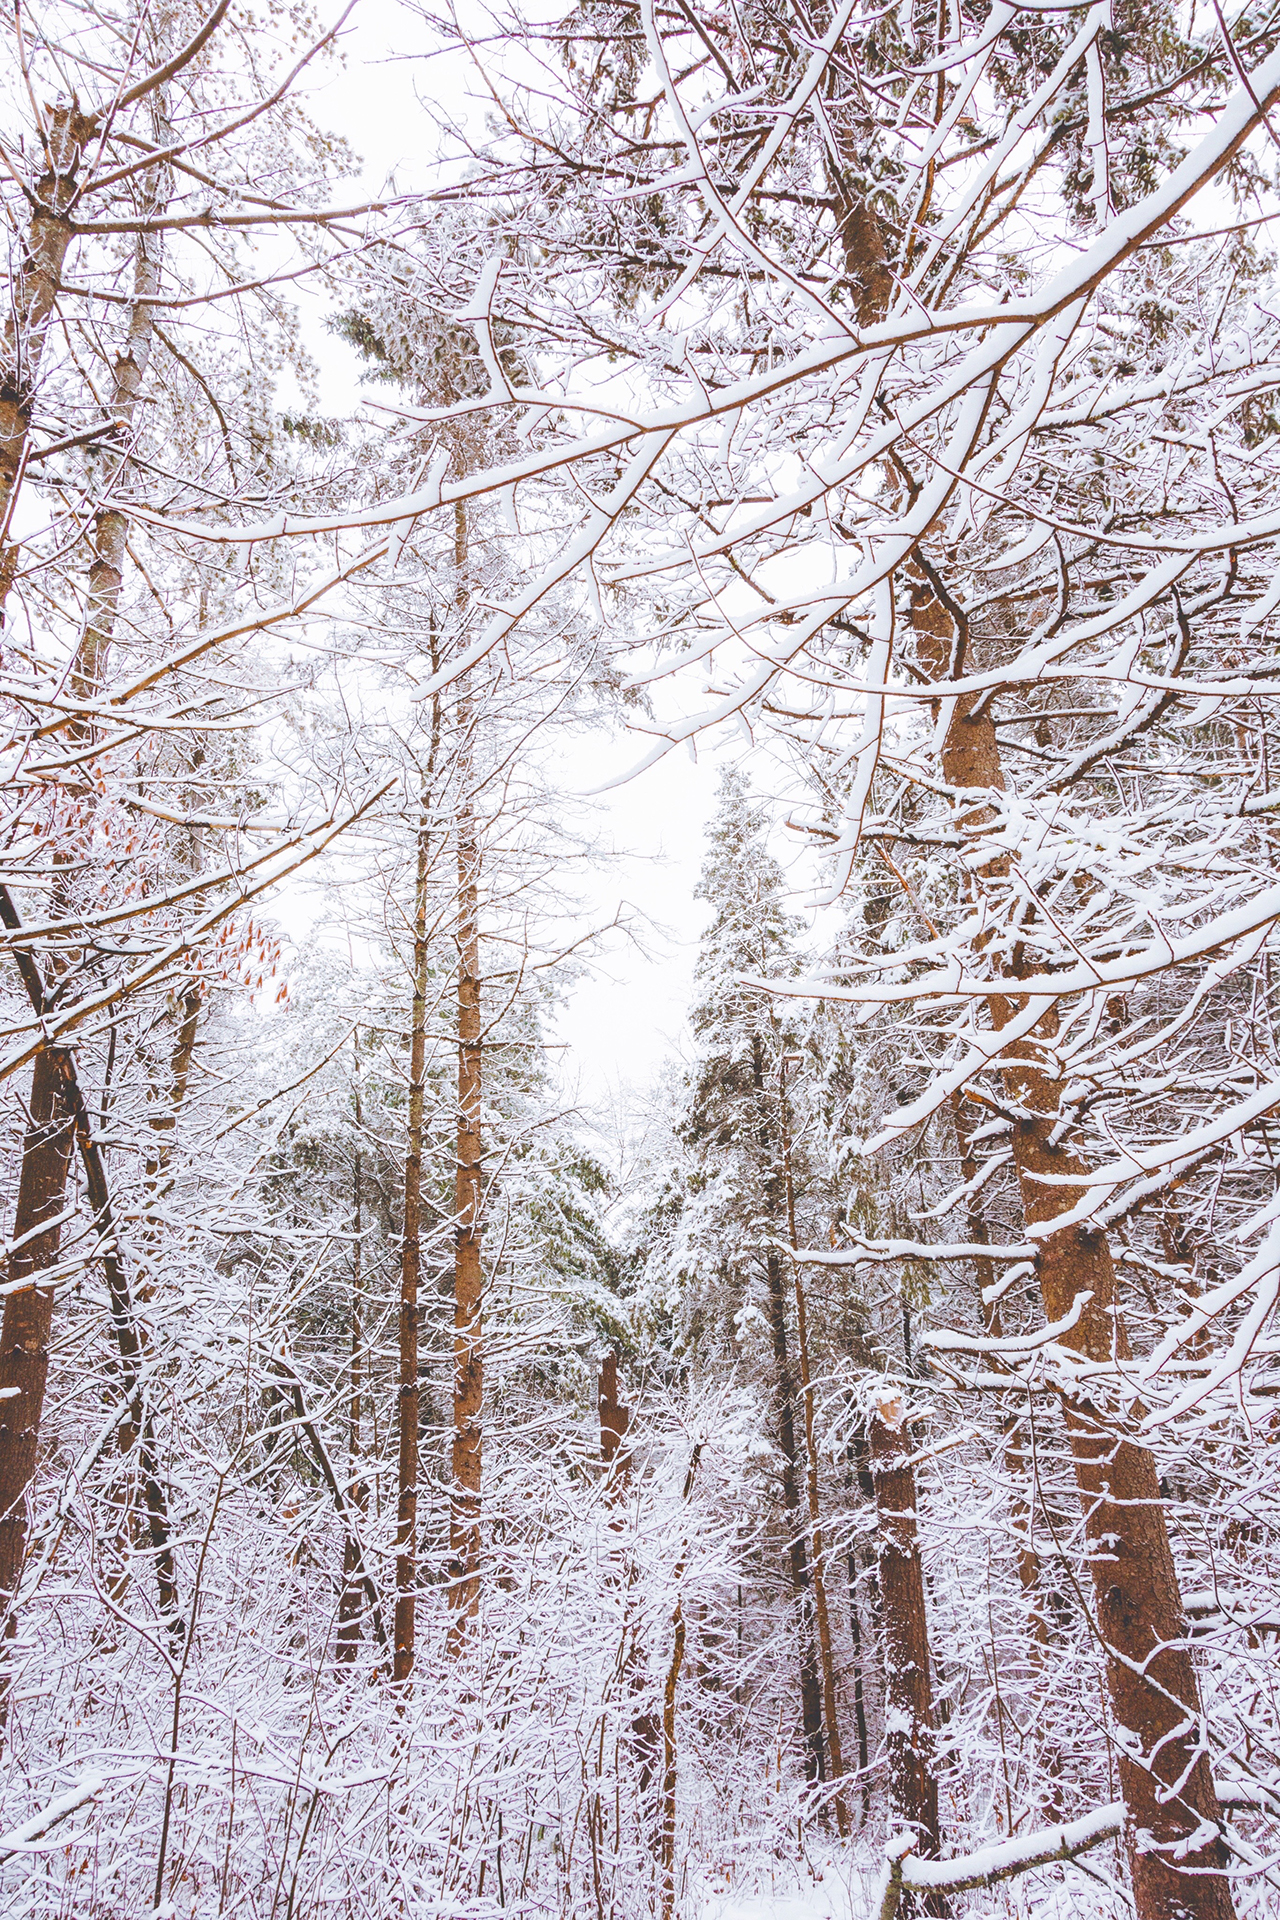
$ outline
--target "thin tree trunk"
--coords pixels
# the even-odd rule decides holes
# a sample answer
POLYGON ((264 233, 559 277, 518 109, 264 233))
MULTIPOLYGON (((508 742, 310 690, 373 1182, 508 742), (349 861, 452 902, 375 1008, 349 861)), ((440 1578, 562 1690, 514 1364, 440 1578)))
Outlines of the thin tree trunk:
MULTIPOLYGON (((16 1624, 13 1609, 26 1543, 28 1492, 35 1468, 48 1365, 53 1298, 53 1284, 38 1285, 39 1278, 56 1266, 74 1136, 73 1116, 57 1051, 46 1046, 34 1061, 7 1279, 12 1291, 6 1292, 0 1336, 0 1607, 4 1608, 6 1632, 11 1635, 16 1624)), ((0 1694, 0 1725, 8 1712, 8 1684, 0 1694)))
MULTIPOLYGON (((1209 1758, 1203 1747, 1200 1700, 1154 1460, 1148 1450, 1134 1443, 1101 1398, 1091 1403, 1082 1395, 1065 1413, 1083 1515, 1112 1707, 1120 1730, 1118 1774, 1127 1811, 1126 1834, 1138 1920, 1229 1920, 1234 1912, 1209 1758)), ((1043 1225, 1078 1206, 1088 1190, 1088 1167, 1069 1141, 1058 1138, 1059 1084, 1045 1073, 1039 1049, 1057 1034, 1056 1014, 1051 1009, 1029 1039, 1011 1044, 1002 1058, 1005 1093, 1018 1110, 1010 1141, 1027 1225, 1043 1225)), ((1074 1325, 1057 1336, 1061 1345, 1104 1367, 1129 1357, 1110 1245, 1103 1233, 1072 1225, 1043 1238, 1036 1266, 1048 1322, 1064 1321, 1082 1297, 1087 1301, 1074 1325)), ((943 777, 954 787, 1004 790, 1003 770, 990 706, 967 694, 956 701, 942 748, 943 777)), ((955 627, 929 582, 912 589, 912 619, 920 662, 939 683, 952 675, 955 627)), ((992 996, 992 1024, 1003 1028, 1019 1009, 1015 974, 1010 974, 1008 994, 992 996)), ((1008 868, 993 860, 986 869, 997 880, 1008 868)))
POLYGON ((73 103, 48 113, 44 171, 34 184, 32 216, 19 269, 13 279, 3 340, 3 363, 0 367, 0 616, 17 567, 19 548, 7 539, 15 499, 26 462, 39 369, 49 322, 73 233, 68 211, 75 194, 82 149, 95 124, 73 103))
MULTIPOLYGON (((44 119, 44 169, 30 193, 33 210, 18 271, 12 278, 0 363, 0 625, 17 566, 19 548, 6 537, 25 466, 42 353, 74 231, 72 213, 83 149, 99 129, 98 119, 82 113, 73 95, 70 105, 47 110, 44 119)), ((163 147, 167 133, 165 98, 167 85, 200 53, 226 13, 226 0, 222 0, 171 65, 160 54, 143 79, 116 97, 111 113, 152 93, 157 146, 163 147)), ((146 169, 140 210, 154 217, 169 173, 165 165, 146 169)), ((160 235, 139 235, 138 262, 158 258, 160 235)), ((101 556, 108 573, 111 567, 112 547, 101 556)), ((140 291, 152 282, 145 276, 137 283, 140 291)), ((135 383, 128 410, 130 415, 138 387, 135 383)), ((111 592, 105 573, 99 582, 111 592)))
POLYGON ((396 1598, 393 1627, 393 1684, 406 1691, 415 1662, 417 1562, 417 1500, 420 1406, 418 1321, 421 1262, 421 1186, 425 1109, 427 976, 428 972, 427 889, 429 866, 429 775, 424 779, 419 815, 413 913, 413 980, 410 1031, 409 1109, 405 1166, 398 1339, 399 1346, 397 1519, 396 1540, 396 1598))
MULTIPOLYGON (((457 877, 457 951, 458 1093, 455 1181, 454 1382, 451 1472, 450 1557, 451 1652, 460 1652, 479 1610, 480 1595, 483 1383, 484 1379, 482 1233, 482 1077, 479 912, 480 847, 474 781, 474 714, 468 674, 460 680, 457 706, 458 790, 456 833, 457 877)), ((469 518, 465 501, 458 501, 454 513, 454 605, 461 628, 470 604, 469 518)))
MULTIPOLYGON (((121 452, 93 458, 95 492, 108 496, 125 472, 128 457, 125 448, 152 353, 155 334, 153 299, 159 294, 164 235, 157 232, 137 235, 134 265, 135 302, 130 311, 127 342, 113 369, 111 412, 121 438, 121 452)), ((125 511, 118 505, 100 505, 94 522, 94 551, 89 573, 89 591, 84 631, 71 681, 74 696, 92 701, 101 683, 105 659, 113 638, 123 577, 128 524, 125 511)), ((141 212, 145 218, 157 219, 168 205, 171 171, 165 164, 147 170, 141 212)), ((156 145, 162 149, 171 137, 164 92, 161 88, 153 105, 156 145)))
MULTIPOLYGON (((618 1506, 629 1489, 632 1464, 631 1451, 627 1443, 632 1410, 620 1400, 617 1376, 617 1354, 611 1349, 599 1366, 597 1401, 600 1425, 601 1460, 607 1470, 606 1498, 611 1507, 618 1506)), ((629 1743, 637 1765, 637 1779, 642 1821, 648 1824, 653 1810, 649 1805, 662 1739, 661 1716, 650 1709, 632 1714, 629 1743)), ((626 1596, 619 1667, 634 1698, 645 1685, 644 1663, 639 1642, 634 1593, 637 1571, 634 1554, 628 1549, 624 1557, 626 1596)), ((615 1519, 612 1524, 620 1527, 622 1520, 615 1519)))
MULTIPOLYGON (((112 1324, 126 1393, 131 1397, 130 1417, 118 1429, 117 1448, 126 1457, 137 1447, 161 1611, 172 1634, 182 1631, 166 1497, 161 1484, 153 1416, 137 1388, 146 1343, 135 1314, 135 1302, 123 1264, 102 1151, 94 1139, 70 1052, 63 1059, 88 1191, 101 1241, 100 1250, 112 1305, 112 1324)), ((121 507, 106 505, 96 513, 85 620, 69 679, 73 697, 91 703, 101 683, 117 620, 128 522, 121 507)), ((158 232, 137 235, 134 259, 134 295, 125 347, 113 367, 111 413, 122 435, 131 430, 155 335, 152 302, 159 291, 163 238, 158 232)), ((201 1005, 200 993, 190 985, 181 998, 182 1016, 171 1056, 168 1088, 153 1098, 149 1120, 155 1140, 145 1168, 151 1202, 171 1154, 173 1135, 186 1094, 201 1005)), ((163 165, 146 170, 140 211, 154 219, 167 204, 172 172, 163 165)), ((127 454, 123 452, 94 456, 95 490, 108 497, 125 469, 127 454)), ((168 134, 164 87, 152 103, 157 146, 164 147, 168 134)), ((96 730, 88 712, 71 722, 70 737, 89 744, 96 730)), ((159 1241, 160 1223, 151 1211, 143 1237, 153 1246, 159 1241)), ((138 1299, 150 1297, 145 1279, 138 1289, 138 1299)), ((39 975, 27 979, 29 994, 39 975)))
MULTIPOLYGON (((839 1730, 834 1658, 826 1590, 824 1562, 825 1549, 820 1517, 818 1467, 814 1414, 814 1401, 808 1352, 806 1299, 799 1260, 792 1260, 806 1462, 806 1480, 814 1606, 822 1679, 822 1700, 830 1775, 838 1783, 845 1773, 839 1730)), ((793 1256, 798 1252, 790 1119, 785 1080, 786 1056, 780 1061, 781 1111, 788 1231, 793 1256)), ((842 1787, 833 1796, 839 1837, 847 1837, 850 1825, 847 1803, 842 1787)))
MULTIPOLYGON (((368 1486, 356 1475, 361 1443, 363 1317, 362 1278, 363 1181, 361 1134, 362 1114, 359 1072, 359 1036, 355 1037, 354 1112, 356 1131, 352 1180, 352 1215, 353 1237, 350 1324, 348 1430, 348 1461, 352 1505, 362 1518, 367 1510, 368 1486)), ((344 1543, 343 1583, 336 1640, 336 1657, 340 1663, 349 1664, 357 1658, 362 1604, 358 1544, 349 1530, 344 1543)))
POLYGON ((173 1134, 186 1096, 203 998, 193 984, 184 993, 180 1002, 182 1017, 169 1061, 169 1086, 166 1095, 153 1100, 150 1123, 156 1141, 147 1166, 148 1178, 154 1182, 163 1174, 171 1158, 173 1134))
MULTIPOLYGON (((672 1619, 673 1633, 672 1650, 664 1686, 662 1723, 663 1765, 659 1851, 661 1920, 672 1920, 675 1902, 675 1856, 676 1848, 678 1761, 676 1712, 679 1680, 687 1638, 683 1610, 681 1586, 687 1563, 688 1541, 682 1543, 681 1554, 675 1570, 676 1599, 672 1619)), ((692 1492, 701 1452, 701 1441, 693 1447, 682 1491, 682 1500, 687 1504, 692 1492)))
POLYGON ((801 1506, 794 1420, 794 1391, 787 1347, 783 1264, 781 1256, 771 1248, 766 1259, 767 1303, 775 1366, 779 1446, 782 1457, 782 1493, 789 1537, 788 1560, 797 1615, 802 1724, 809 1779, 820 1782, 825 1776, 821 1695, 814 1649, 813 1599, 801 1506))
MULTIPOLYGON (((481 992, 478 916, 479 846, 474 795, 470 789, 470 754, 464 748, 457 828, 458 896, 458 1113, 455 1188, 456 1221, 450 1598, 454 1613, 450 1644, 458 1651, 479 1608, 480 1514, 482 1468, 483 1304, 481 1192, 482 1160, 481 1125, 482 1069, 481 1042, 481 992)), ((459 728, 465 744, 472 722, 470 701, 460 701, 459 728)))
MULTIPOLYGON (((825 1775, 821 1693, 814 1650, 813 1603, 801 1507, 794 1414, 795 1392, 788 1350, 783 1259, 775 1247, 769 1246, 765 1256, 766 1296, 774 1363, 779 1449, 782 1456, 782 1494, 788 1534, 788 1561, 796 1613, 802 1724, 807 1774, 811 1781, 822 1781, 825 1775)), ((763 1111, 765 1084, 763 1047, 758 1035, 753 1038, 753 1082, 761 1109, 760 1144, 767 1166, 776 1160, 763 1111)), ((769 1215, 781 1225, 786 1197, 776 1192, 778 1181, 772 1172, 767 1180, 766 1203, 769 1215)))
MULTIPOLYGON (((882 1607, 886 1684, 885 1713, 891 1807, 896 1823, 914 1833, 919 1856, 936 1860, 940 1854, 940 1830, 925 1588, 917 1535, 915 1474, 910 1463, 904 1403, 895 1389, 886 1389, 868 1417, 868 1438, 878 1515, 878 1568, 882 1607)), ((950 1911, 943 1896, 926 1897, 913 1911, 939 1916, 950 1911)))
POLYGON ((858 1571, 856 1550, 850 1547, 846 1556, 849 1586, 850 1627, 853 1652, 853 1694, 855 1723, 858 1745, 858 1762, 861 1783, 862 1825, 870 1812, 869 1752, 868 1726, 866 1717, 862 1635, 858 1595, 858 1571))

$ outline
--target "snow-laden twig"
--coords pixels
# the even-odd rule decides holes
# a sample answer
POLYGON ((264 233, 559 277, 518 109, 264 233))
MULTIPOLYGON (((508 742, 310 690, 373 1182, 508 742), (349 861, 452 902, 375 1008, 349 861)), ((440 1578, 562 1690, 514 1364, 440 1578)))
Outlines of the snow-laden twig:
POLYGON ((82 1806, 95 1799, 105 1784, 105 1776, 90 1772, 78 1783, 27 1820, 0 1837, 0 1863, 29 1850, 33 1844, 82 1806))

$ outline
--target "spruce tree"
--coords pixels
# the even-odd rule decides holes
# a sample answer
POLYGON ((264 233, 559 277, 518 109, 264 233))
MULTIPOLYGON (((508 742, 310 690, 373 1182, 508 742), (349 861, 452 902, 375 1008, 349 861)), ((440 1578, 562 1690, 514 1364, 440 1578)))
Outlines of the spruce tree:
POLYGON ((797 1628, 801 1716, 807 1773, 816 1781, 827 1775, 813 1610, 813 1586, 802 1511, 803 1462, 800 1451, 794 1343, 787 1304, 792 1285, 787 1255, 789 1146, 785 1112, 785 1061, 796 1052, 801 1036, 766 996, 744 983, 749 976, 781 977, 799 971, 799 922, 786 910, 784 874, 768 846, 768 810, 752 795, 747 777, 732 767, 723 774, 697 894, 712 909, 695 972, 697 994, 691 1020, 697 1048, 689 1079, 688 1105, 678 1134, 692 1161, 681 1222, 686 1280, 694 1282, 696 1337, 713 1338, 712 1327, 746 1329, 757 1319, 766 1333, 774 1438, 780 1457, 785 1550, 797 1628))

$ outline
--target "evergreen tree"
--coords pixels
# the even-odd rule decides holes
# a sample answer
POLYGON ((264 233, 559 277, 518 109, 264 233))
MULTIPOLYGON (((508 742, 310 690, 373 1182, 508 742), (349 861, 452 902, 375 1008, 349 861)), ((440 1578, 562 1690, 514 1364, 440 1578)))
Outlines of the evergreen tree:
POLYGON ((692 1025, 697 1047, 678 1136, 685 1152, 684 1191, 667 1246, 681 1283, 683 1343, 690 1349, 732 1350, 732 1335, 768 1381, 772 1403, 771 1434, 781 1463, 778 1489, 792 1602, 796 1615, 801 1717, 807 1773, 815 1781, 826 1777, 810 1563, 802 1520, 795 1341, 787 1299, 792 1286, 785 1244, 794 1236, 795 1175, 786 1119, 785 1075, 801 1037, 768 997, 746 983, 751 976, 784 977, 799 971, 799 922, 786 908, 784 875, 768 844, 768 814, 739 770, 729 767, 723 774, 697 894, 712 910, 698 959, 692 1025))

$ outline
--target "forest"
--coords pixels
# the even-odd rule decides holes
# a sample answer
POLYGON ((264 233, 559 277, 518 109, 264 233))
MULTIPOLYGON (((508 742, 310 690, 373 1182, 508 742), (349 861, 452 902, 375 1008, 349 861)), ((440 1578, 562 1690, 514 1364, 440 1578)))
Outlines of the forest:
POLYGON ((0 398, 0 1913, 37 1920, 1262 1920, 1280 1913, 1280 894, 1269 757, 1280 675, 1280 12, 1276 0, 479 0, 475 0, 15 0, 2 25, 0 180, 7 249, 0 398), (670 918, 699 930, 683 1027, 609 1113, 584 1080, 583 985, 612 972, 611 1022, 643 1038, 666 934, 610 881, 601 789, 660 796, 690 756, 707 771, 708 816, 682 820, 670 918))

